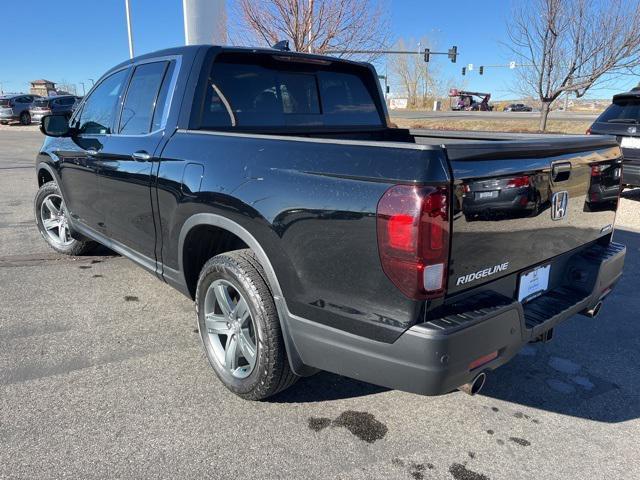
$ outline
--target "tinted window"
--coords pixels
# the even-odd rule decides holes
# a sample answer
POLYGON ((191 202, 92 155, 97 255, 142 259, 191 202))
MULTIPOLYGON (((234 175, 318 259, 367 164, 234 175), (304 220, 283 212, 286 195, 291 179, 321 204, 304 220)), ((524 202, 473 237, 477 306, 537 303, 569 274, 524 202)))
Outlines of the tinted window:
POLYGON ((11 102, 11 100, 9 99, 0 99, 0 106, 2 106, 7 107, 5 106, 10 106, 11 102))
POLYGON ((128 89, 121 116, 119 133, 124 134, 130 134, 132 135, 148 133, 150 128, 157 97, 166 66, 166 62, 155 62, 138 66, 135 70, 128 89))
POLYGON ((355 73, 335 71, 335 68, 306 64, 272 61, 268 58, 256 61, 255 56, 245 61, 240 57, 214 63, 207 87, 202 120, 203 127, 278 127, 282 126, 381 125, 381 120, 372 96, 359 75, 355 73))
POLYGON ((167 101, 168 99, 168 94, 175 66, 175 62, 171 62, 165 74, 161 88, 156 101, 156 107, 153 116, 151 131, 155 131, 161 128, 164 114, 168 109, 167 101))
POLYGON ((33 103, 33 107, 48 107, 49 105, 49 101, 45 99, 35 99, 33 103))
POLYGON ((610 105, 598 118, 596 122, 613 123, 617 121, 623 123, 627 123, 640 122, 640 99, 621 99, 610 105))
POLYGON ((98 85, 92 93, 87 99, 79 116, 78 122, 81 133, 92 134, 107 134, 111 133, 111 127, 115 113, 115 109, 123 83, 129 71, 125 69, 117 72, 108 77, 98 85))
POLYGON ((68 97, 64 98, 58 99, 57 103, 62 106, 68 106, 72 105, 75 101, 74 97, 68 97))

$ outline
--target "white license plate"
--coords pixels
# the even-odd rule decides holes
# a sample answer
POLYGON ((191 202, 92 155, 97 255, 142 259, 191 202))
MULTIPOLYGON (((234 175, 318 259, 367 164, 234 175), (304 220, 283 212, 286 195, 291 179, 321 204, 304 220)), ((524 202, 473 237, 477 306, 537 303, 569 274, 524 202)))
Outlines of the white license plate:
POLYGON ((518 301, 523 302, 531 300, 539 295, 548 288, 550 265, 543 265, 521 275, 519 280, 518 301))
POLYGON ((621 141, 621 147, 637 149, 640 149, 640 137, 623 137, 621 141))
POLYGON ((499 193, 498 191, 489 191, 485 192, 476 192, 476 198, 479 199, 488 199, 497 198, 499 193))

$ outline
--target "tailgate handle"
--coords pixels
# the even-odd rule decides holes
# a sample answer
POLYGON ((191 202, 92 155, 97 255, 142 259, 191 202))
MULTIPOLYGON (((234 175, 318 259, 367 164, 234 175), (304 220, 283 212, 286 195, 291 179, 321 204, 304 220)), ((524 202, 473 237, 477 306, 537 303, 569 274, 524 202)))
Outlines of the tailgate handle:
POLYGON ((561 163, 555 164, 552 167, 552 180, 555 182, 560 182, 568 180, 570 176, 571 172, 571 168, 572 166, 570 162, 565 162, 561 163))

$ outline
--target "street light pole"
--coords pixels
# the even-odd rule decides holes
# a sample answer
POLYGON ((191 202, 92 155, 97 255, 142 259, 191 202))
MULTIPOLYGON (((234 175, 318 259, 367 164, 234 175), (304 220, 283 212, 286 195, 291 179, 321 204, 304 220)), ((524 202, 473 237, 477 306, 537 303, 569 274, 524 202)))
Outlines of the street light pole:
POLYGON ((85 93, 85 86, 84 82, 79 82, 82 87, 83 95, 84 97, 85 93))
POLYGON ((94 79, 90 78, 87 80, 91 81, 92 85, 92 87, 95 83, 94 79))
POLYGON ((130 7, 129 0, 125 0, 126 14, 127 26, 128 34, 129 50, 130 58, 134 58, 134 50, 132 32, 131 22, 130 7))

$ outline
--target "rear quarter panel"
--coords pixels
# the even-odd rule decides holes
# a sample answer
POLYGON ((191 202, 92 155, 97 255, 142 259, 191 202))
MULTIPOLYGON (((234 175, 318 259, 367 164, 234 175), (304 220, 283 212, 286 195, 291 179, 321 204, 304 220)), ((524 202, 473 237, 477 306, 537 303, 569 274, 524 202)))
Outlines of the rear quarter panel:
POLYGON ((390 184, 402 183, 448 181, 442 150, 431 147, 337 141, 205 132, 179 131, 171 138, 163 152, 158 174, 158 202, 163 239, 162 258, 164 264, 173 269, 179 268, 179 236, 185 221, 196 213, 211 212, 231 219, 249 231, 263 247, 273 266, 289 309, 293 314, 360 335, 390 342, 418 319, 423 305, 403 296, 382 271, 377 248, 375 214, 378 201, 390 184), (185 195, 181 181, 184 168, 189 162, 203 165, 204 172, 200 190, 185 195))

